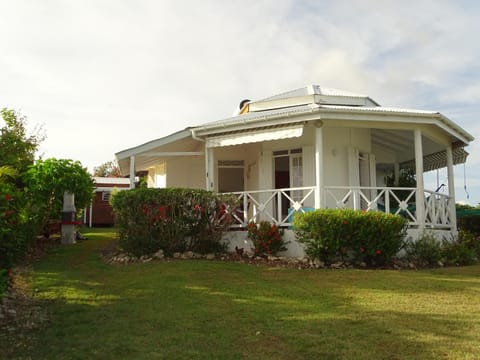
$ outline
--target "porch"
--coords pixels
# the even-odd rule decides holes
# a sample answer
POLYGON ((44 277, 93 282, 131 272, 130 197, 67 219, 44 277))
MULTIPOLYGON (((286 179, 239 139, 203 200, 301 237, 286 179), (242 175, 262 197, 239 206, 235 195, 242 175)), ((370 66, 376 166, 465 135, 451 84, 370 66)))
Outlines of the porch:
MULTIPOLYGON (((360 187, 338 186, 325 186, 319 195, 325 204, 325 208, 350 208, 355 210, 372 211, 377 211, 399 215, 405 217, 408 221, 409 229, 415 229, 423 231, 424 229, 454 231, 456 230, 456 217, 452 212, 455 206, 452 198, 445 194, 430 190, 421 191, 416 188, 394 187, 360 187)), ((308 205, 314 203, 316 190, 315 186, 235 192, 230 193, 237 195, 240 203, 240 209, 233 213, 234 223, 231 228, 245 228, 249 222, 269 221, 281 227, 292 227, 293 213, 311 211, 315 208, 308 205)))

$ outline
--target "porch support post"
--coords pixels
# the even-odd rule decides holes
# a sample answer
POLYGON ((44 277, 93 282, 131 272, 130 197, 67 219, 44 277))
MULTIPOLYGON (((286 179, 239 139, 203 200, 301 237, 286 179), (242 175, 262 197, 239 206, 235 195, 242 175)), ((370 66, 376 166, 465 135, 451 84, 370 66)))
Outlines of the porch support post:
POLYGON ((214 191, 215 166, 214 153, 214 149, 212 148, 208 148, 207 147, 205 156, 206 164, 206 190, 210 191, 214 191))
POLYGON ((394 186, 397 187, 399 186, 400 167, 400 164, 397 162, 395 162, 394 165, 394 186))
POLYGON ((135 186, 135 156, 133 155, 131 156, 130 157, 130 170, 129 174, 130 184, 130 189, 133 189, 135 186))
POLYGON ((323 165, 324 165, 323 146, 323 130, 322 126, 323 124, 320 120, 315 125, 315 187, 315 209, 325 208, 324 190, 323 165))
POLYGON ((414 132, 415 156, 416 172, 416 184, 417 182, 416 191, 416 214, 419 230, 422 231, 425 227, 425 213, 424 190, 423 167, 423 156, 422 137, 422 133, 420 129, 415 129, 414 132))
POLYGON ((449 200, 448 204, 449 206, 450 218, 451 230, 456 233, 457 229, 456 211, 455 200, 454 174, 453 163, 453 157, 452 144, 450 144, 446 149, 447 175, 448 177, 448 182, 449 200))

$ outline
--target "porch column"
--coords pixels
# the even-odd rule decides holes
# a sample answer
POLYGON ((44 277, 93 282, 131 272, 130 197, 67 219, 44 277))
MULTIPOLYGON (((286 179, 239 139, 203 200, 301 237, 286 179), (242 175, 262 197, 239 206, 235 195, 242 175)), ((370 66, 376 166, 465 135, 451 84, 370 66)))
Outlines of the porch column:
POLYGON ((206 190, 210 191, 214 191, 215 171, 214 149, 212 148, 206 148, 205 158, 206 164, 206 190))
POLYGON ((419 228, 419 230, 423 230, 425 227, 425 215, 424 192, 423 165, 423 154, 422 137, 422 133, 420 129, 415 129, 414 132, 415 156, 416 172, 416 184, 417 182, 416 191, 416 216, 419 228))
POLYGON ((394 165, 394 187, 398 187, 399 185, 399 184, 400 166, 398 162, 395 162, 394 165))
POLYGON ((323 170, 324 164, 323 157, 323 130, 322 125, 323 125, 320 121, 315 124, 315 187, 315 202, 314 207, 317 209, 325 207, 324 190, 324 185, 323 170))
POLYGON ((447 173, 448 180, 449 200, 449 204, 448 202, 449 207, 450 217, 451 228, 453 232, 457 231, 456 209, 455 202, 455 197, 454 178, 453 159, 453 155, 452 144, 448 144, 450 145, 446 149, 447 173))
POLYGON ((135 156, 133 155, 131 156, 130 157, 130 172, 129 176, 130 182, 130 189, 133 189, 135 186, 135 156))

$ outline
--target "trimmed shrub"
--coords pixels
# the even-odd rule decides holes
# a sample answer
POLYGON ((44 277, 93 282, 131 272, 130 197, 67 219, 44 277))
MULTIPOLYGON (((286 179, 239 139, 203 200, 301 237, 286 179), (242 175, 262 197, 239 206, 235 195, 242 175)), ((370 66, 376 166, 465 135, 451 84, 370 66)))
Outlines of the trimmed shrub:
POLYGON ((464 212, 468 214, 461 217, 457 215, 458 229, 461 230, 471 233, 477 236, 478 237, 480 237, 480 215, 472 214, 473 215, 468 215, 469 210, 465 210, 464 212))
POLYGON ((277 228, 277 226, 267 221, 261 221, 258 225, 253 222, 248 224, 248 238, 253 242, 254 246, 255 255, 261 256, 268 255, 276 255, 278 252, 286 250, 286 243, 283 239, 283 231, 277 228))
POLYGON ((155 189, 151 188, 139 188, 137 189, 118 192, 112 196, 111 201, 115 216, 116 225, 119 229, 119 243, 124 250, 137 256, 150 254, 161 249, 168 255, 188 250, 203 253, 222 250, 221 239, 222 233, 230 225, 232 220, 230 214, 236 207, 237 199, 234 197, 201 190, 178 188, 155 189))
POLYGON ((8 285, 9 279, 7 270, 5 269, 0 268, 0 300, 2 299, 8 287, 8 285))
POLYGON ((421 267, 434 267, 438 266, 439 262, 444 260, 444 248, 443 243, 438 240, 432 235, 428 233, 424 233, 421 237, 416 240, 408 240, 405 247, 406 255, 407 259, 412 262, 421 267))
POLYGON ((478 262, 480 258, 480 249, 479 238, 473 234, 463 230, 460 230, 457 238, 453 241, 444 241, 442 251, 443 249, 444 260, 446 264, 453 265, 472 265, 478 262))
POLYGON ((440 262, 447 265, 471 265, 477 263, 480 257, 479 254, 480 252, 479 239, 472 234, 466 231, 460 230, 457 239, 439 241, 432 234, 426 233, 421 237, 415 241, 409 240, 405 249, 407 259, 420 267, 434 267, 438 266, 440 262))
POLYGON ((306 245, 306 252, 310 257, 317 258, 328 263, 349 258, 359 262, 364 262, 369 266, 382 266, 392 261, 393 257, 403 248, 407 225, 406 219, 396 215, 374 212, 355 211, 350 209, 321 209, 311 212, 297 214, 294 219, 294 230, 299 241, 306 245))

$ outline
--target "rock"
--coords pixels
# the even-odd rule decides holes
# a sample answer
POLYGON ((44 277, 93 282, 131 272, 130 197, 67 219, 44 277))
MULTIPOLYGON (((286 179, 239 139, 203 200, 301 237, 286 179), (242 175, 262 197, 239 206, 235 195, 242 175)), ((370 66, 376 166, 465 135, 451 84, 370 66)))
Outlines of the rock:
POLYGON ((438 261, 437 264, 439 267, 444 267, 444 263, 442 261, 438 261))
POLYGON ((367 266, 368 265, 364 262, 361 262, 359 265, 360 268, 366 268, 367 266))
POLYGON ((310 263, 309 262, 309 258, 308 257, 304 257, 299 259, 301 263, 306 264, 310 263))
POLYGON ((395 270, 401 270, 402 269, 401 266, 400 266, 396 264, 394 264, 393 267, 395 270))
POLYGON ((313 263, 313 266, 318 269, 319 268, 323 268, 325 267, 325 263, 319 259, 317 258, 315 258, 312 263, 313 263))
POLYGON ((278 257, 270 255, 268 255, 267 260, 270 261, 278 261, 279 259, 278 257))
POLYGON ((412 269, 416 269, 416 267, 414 263, 410 262, 408 264, 408 268, 412 269))
POLYGON ((329 266, 333 269, 339 269, 343 267, 344 265, 344 263, 342 262, 335 262, 337 263, 333 263, 329 266))
POLYGON ((165 257, 164 253, 165 252, 161 249, 159 250, 152 255, 153 258, 158 259, 163 259, 165 257))
POLYGON ((205 256, 206 260, 214 260, 215 258, 215 254, 211 253, 210 253, 205 256))
POLYGON ((182 254, 180 252, 176 252, 174 253, 173 254, 173 258, 177 259, 181 258, 182 254))
POLYGON ((12 309, 9 309, 5 312, 9 315, 12 316, 16 316, 17 313, 16 310, 12 309))
POLYGON ((187 259, 191 259, 195 257, 195 254, 191 251, 187 251, 184 253, 184 257, 187 259))

